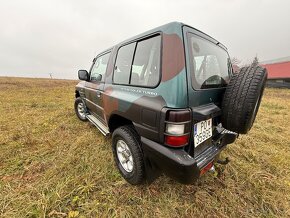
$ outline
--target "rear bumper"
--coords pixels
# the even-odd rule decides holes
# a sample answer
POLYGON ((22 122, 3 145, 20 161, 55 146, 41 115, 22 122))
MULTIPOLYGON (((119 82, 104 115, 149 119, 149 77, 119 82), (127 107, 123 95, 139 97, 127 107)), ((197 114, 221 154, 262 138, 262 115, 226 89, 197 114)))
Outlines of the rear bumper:
POLYGON ((141 141, 143 146, 143 150, 146 162, 147 162, 146 167, 147 177, 149 181, 154 179, 149 177, 154 177, 153 171, 160 170, 158 171, 163 172, 170 177, 184 184, 188 184, 192 183, 200 177, 200 173, 203 168, 209 163, 215 160, 216 156, 226 147, 225 143, 220 144, 219 146, 215 145, 212 146, 206 150, 201 154, 198 157, 194 158, 185 151, 180 149, 169 148, 141 136, 141 141))

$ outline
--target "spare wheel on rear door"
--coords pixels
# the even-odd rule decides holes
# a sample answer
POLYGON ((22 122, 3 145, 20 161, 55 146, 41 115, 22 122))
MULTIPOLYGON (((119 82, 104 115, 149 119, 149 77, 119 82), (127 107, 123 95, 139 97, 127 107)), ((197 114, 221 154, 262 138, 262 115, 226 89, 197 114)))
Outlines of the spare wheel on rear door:
POLYGON ((259 108, 265 85, 267 77, 267 73, 266 69, 261 67, 256 64, 252 64, 251 66, 241 68, 241 70, 233 75, 225 92, 222 104, 222 123, 223 127, 234 132, 242 134, 246 134, 250 130, 252 126, 259 108))

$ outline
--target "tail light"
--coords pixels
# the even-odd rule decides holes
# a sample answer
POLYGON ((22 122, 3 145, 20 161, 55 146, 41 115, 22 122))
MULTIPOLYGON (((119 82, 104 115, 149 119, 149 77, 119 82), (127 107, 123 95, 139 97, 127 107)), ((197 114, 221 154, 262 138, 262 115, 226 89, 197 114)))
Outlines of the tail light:
POLYGON ((167 112, 165 124, 165 131, 164 135, 165 135, 164 141, 166 145, 173 147, 182 147, 187 145, 189 141, 190 131, 191 114, 189 110, 176 110, 174 111, 172 110, 167 112))

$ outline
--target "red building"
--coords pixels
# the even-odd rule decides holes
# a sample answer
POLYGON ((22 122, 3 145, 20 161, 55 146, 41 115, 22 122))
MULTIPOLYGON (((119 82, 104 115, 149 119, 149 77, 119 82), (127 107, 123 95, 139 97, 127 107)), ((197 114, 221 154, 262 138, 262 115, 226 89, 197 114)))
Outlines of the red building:
POLYGON ((267 69, 268 73, 268 78, 267 85, 273 87, 285 87, 290 88, 290 56, 288 57, 282 58, 269 61, 261 62, 260 61, 260 65, 261 65, 267 69))

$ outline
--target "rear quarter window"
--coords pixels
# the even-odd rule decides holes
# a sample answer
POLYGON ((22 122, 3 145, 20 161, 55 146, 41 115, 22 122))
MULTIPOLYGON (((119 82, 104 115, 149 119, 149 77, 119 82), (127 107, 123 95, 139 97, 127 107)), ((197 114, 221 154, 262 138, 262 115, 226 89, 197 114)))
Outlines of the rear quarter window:
POLYGON ((160 66, 161 44, 161 35, 157 35, 152 37, 129 44, 121 47, 118 52, 115 66, 114 71, 113 82, 119 84, 144 87, 155 87, 159 83, 160 79, 160 66))

